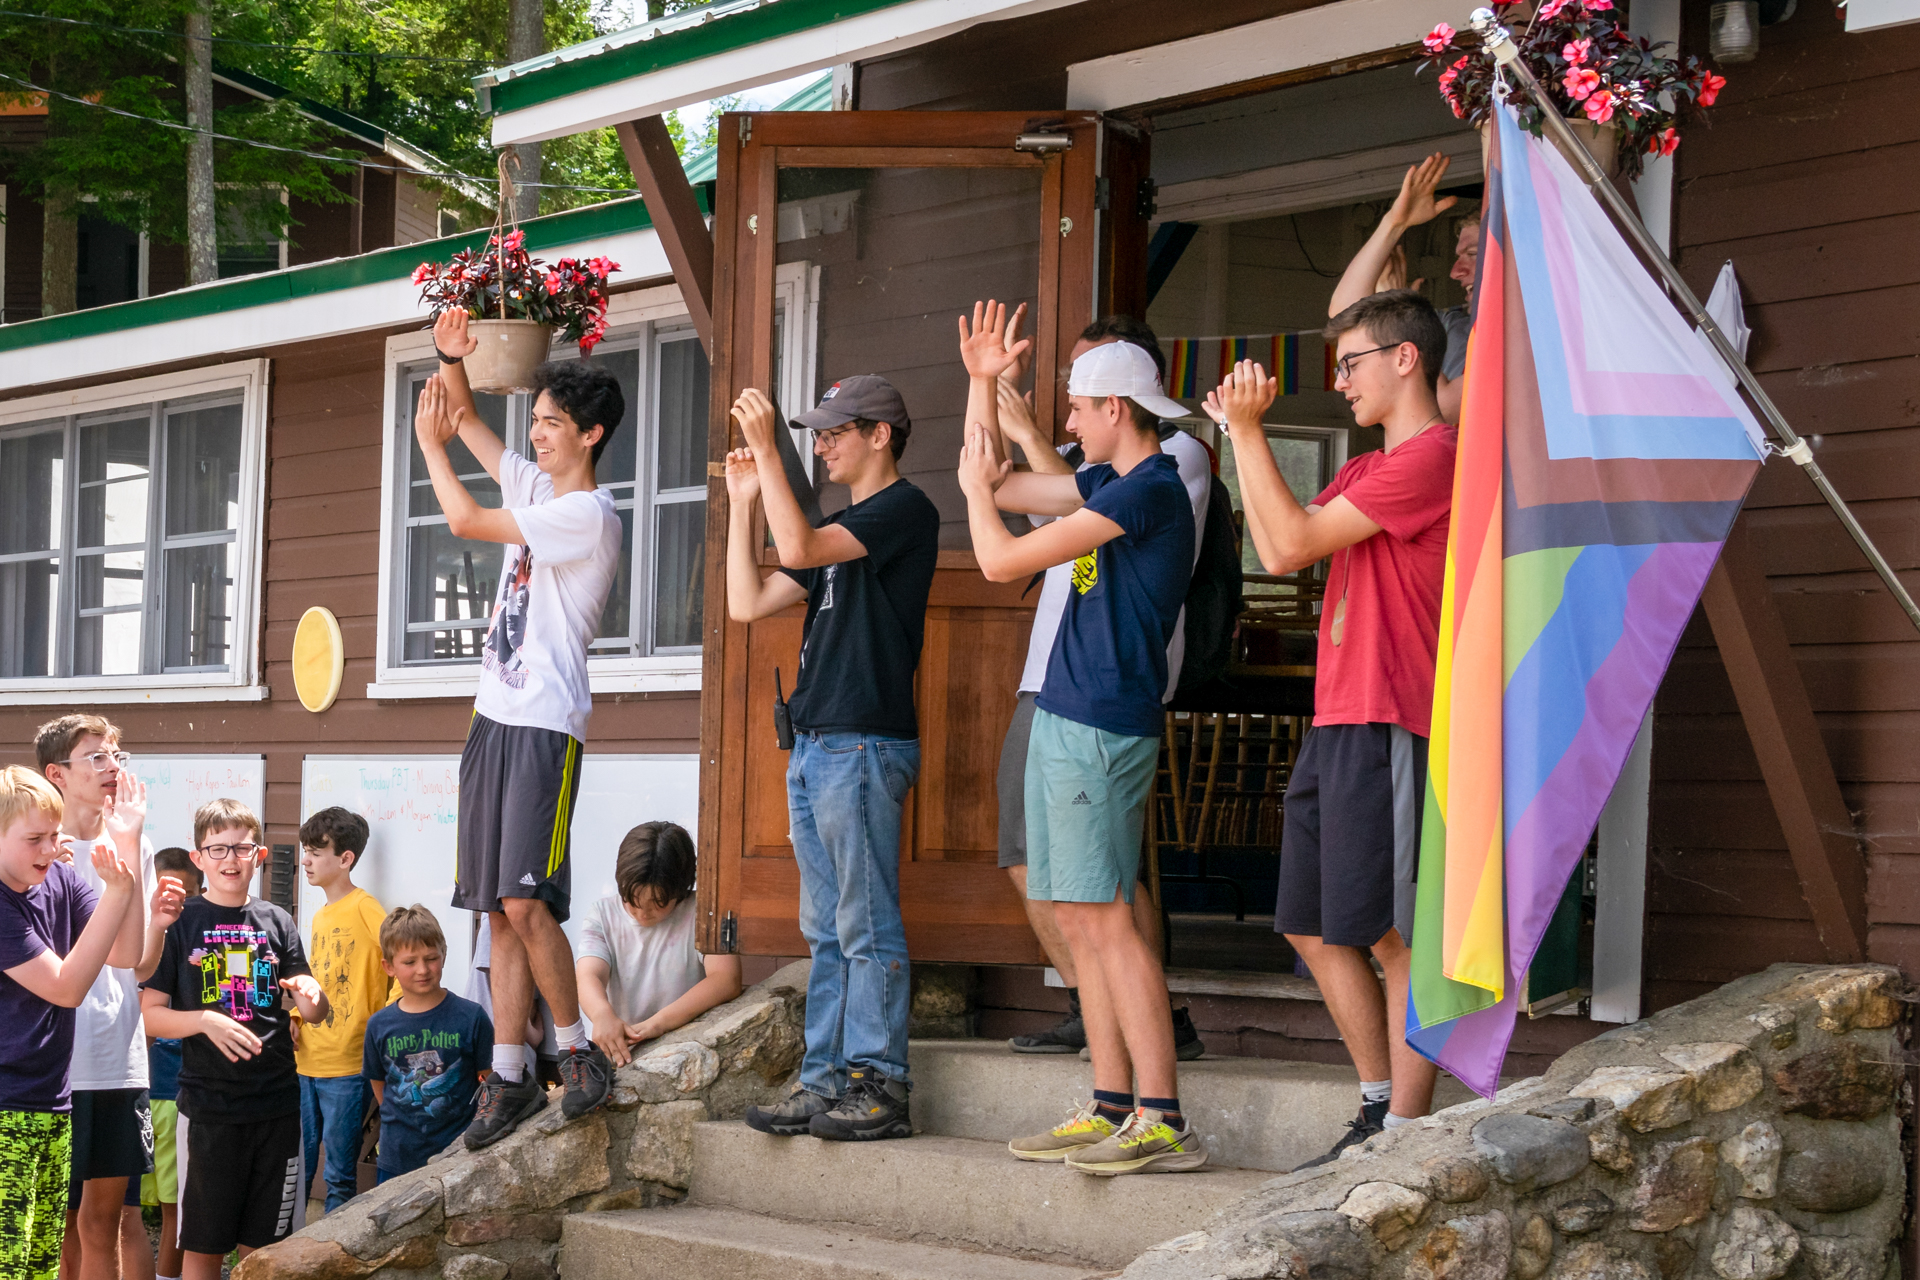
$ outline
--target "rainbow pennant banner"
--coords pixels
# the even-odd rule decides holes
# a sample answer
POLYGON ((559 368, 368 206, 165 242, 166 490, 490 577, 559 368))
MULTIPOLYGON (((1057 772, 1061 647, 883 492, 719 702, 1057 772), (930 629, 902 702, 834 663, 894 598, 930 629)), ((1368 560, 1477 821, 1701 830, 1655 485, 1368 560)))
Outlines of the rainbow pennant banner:
POLYGON ((1168 395, 1183 399, 1201 399, 1218 387, 1238 360, 1251 359, 1258 361, 1280 382, 1280 395, 1333 389, 1333 345, 1327 342, 1318 330, 1279 334, 1218 337, 1177 338, 1168 340, 1169 368, 1168 395))
POLYGON ((1527 137, 1503 106, 1490 152, 1474 319, 1469 342, 1440 626, 1427 794, 1422 829, 1407 1036, 1413 1046, 1485 1097, 1496 1092, 1527 972, 1763 457, 1763 436, 1724 365, 1676 311, 1569 166, 1548 143, 1527 137))

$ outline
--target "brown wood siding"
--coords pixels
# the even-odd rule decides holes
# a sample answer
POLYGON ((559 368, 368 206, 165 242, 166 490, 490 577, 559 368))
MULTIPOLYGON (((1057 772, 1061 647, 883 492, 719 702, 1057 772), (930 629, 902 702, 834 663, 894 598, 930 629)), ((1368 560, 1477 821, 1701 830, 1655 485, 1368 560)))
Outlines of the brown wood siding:
MULTIPOLYGON (((1703 296, 1724 260, 1735 261, 1753 334, 1748 360, 1897 568, 1920 565, 1920 315, 1920 129, 1910 108, 1920 89, 1920 27, 1847 36, 1834 9, 1814 5, 1763 32, 1757 61, 1724 69, 1730 83, 1706 123, 1687 130, 1679 153, 1675 240, 1680 267, 1703 296)), ((1748 520, 1868 861, 1871 955, 1915 972, 1920 960, 1920 845, 1920 642, 1803 476, 1778 459, 1766 466, 1746 506, 1748 520)), ((1646 955, 1649 1004, 1663 1007, 1776 961, 1824 958, 1728 680, 1704 620, 1696 614, 1657 701, 1646 955)), ((1708 5, 1690 0, 1684 14, 1686 48, 1704 53, 1708 5)))
MULTIPOLYGON (((266 702, 97 707, 120 727, 131 752, 264 754, 266 761, 266 821, 270 842, 292 842, 298 825, 301 760, 306 753, 457 753, 466 735, 471 699, 375 702, 364 692, 375 674, 385 332, 377 332, 256 351, 272 361, 262 657, 271 698, 266 702), (290 667, 292 633, 302 613, 314 604, 331 608, 340 621, 347 653, 339 700, 322 715, 305 712, 294 693, 290 667)), ((698 742, 698 693, 599 696, 587 748, 592 753, 692 753, 698 742)), ((82 695, 65 705, 0 708, 0 763, 32 763, 31 740, 36 726, 68 709, 96 709, 82 695)))
POLYGON ((439 197, 406 175, 398 175, 396 181, 394 227, 394 244, 405 244, 438 238, 439 197))

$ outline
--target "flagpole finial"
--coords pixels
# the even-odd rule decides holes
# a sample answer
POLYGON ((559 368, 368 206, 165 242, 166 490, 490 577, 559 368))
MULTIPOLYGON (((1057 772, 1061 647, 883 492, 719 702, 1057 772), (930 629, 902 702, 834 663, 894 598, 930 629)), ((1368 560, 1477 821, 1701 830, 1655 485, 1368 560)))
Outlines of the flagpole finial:
POLYGON ((1469 23, 1472 29, 1481 36, 1486 47, 1500 65, 1510 65, 1518 60, 1519 52, 1507 29, 1501 26, 1492 8, 1481 7, 1474 10, 1470 16, 1469 23))

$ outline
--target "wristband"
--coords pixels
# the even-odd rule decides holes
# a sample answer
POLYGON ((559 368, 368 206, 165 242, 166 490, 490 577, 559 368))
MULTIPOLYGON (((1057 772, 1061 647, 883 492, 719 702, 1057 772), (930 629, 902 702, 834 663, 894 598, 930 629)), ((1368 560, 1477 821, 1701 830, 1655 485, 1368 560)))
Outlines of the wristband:
POLYGON ((450 356, 441 351, 436 347, 436 354, 442 364, 457 364, 463 362, 463 357, 450 356))

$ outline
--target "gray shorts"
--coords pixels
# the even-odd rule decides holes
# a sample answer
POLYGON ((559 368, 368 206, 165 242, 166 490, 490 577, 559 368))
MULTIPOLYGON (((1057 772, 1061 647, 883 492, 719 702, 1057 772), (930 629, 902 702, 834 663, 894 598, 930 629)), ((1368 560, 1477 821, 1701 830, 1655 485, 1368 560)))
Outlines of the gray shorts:
POLYGON ((1005 737, 997 768, 996 783, 998 802, 998 864, 1002 869, 1026 865, 1028 860, 1025 812, 1025 781, 1028 747, 1035 710, 1036 692, 1024 691, 1018 694, 1016 708, 1005 737))

